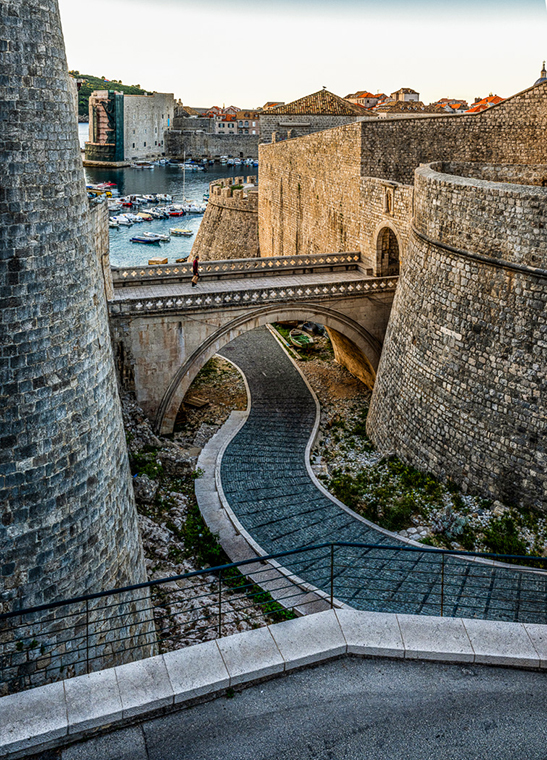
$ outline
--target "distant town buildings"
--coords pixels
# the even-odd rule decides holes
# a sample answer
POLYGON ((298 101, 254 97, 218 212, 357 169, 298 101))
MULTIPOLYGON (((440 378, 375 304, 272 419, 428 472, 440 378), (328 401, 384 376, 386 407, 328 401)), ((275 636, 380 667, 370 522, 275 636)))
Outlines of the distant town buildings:
POLYGON ((237 112, 236 117, 238 121, 238 132, 242 134, 260 135, 260 110, 242 110, 237 112))
POLYGON ((363 106, 366 108, 371 108, 377 105, 381 101, 385 100, 387 96, 382 93, 378 93, 375 95, 365 90, 362 90, 355 93, 346 95, 344 99, 353 104, 363 106))
POLYGON ((391 94, 391 100, 398 102, 419 102, 419 93, 414 90, 410 88, 402 88, 397 91, 391 94))
POLYGON ((471 108, 470 108, 465 112, 470 113, 477 113, 485 110, 489 108, 502 102, 504 99, 499 96, 491 94, 487 97, 482 99, 476 98, 471 108))
POLYGON ((171 127, 175 108, 174 94, 156 93, 149 95, 129 95, 112 90, 94 91, 89 100, 89 141, 85 146, 85 157, 87 161, 114 163, 161 157, 165 155, 165 132, 171 127))

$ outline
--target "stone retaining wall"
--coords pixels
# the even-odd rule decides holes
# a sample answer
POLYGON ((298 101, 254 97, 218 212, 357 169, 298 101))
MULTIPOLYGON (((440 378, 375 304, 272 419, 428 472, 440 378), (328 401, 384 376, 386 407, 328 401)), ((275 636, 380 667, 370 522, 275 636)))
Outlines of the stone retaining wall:
MULTIPOLYGON (((547 478, 543 442, 546 434, 545 371, 547 364, 547 188, 492 182, 441 173, 432 166, 416 170, 414 228, 399 282, 368 419, 369 434, 381 451, 394 451, 416 467, 454 481, 464 489, 511 504, 547 509, 547 478)), ((503 174, 486 168, 474 174, 503 174)), ((530 172, 524 170, 522 179, 529 180, 530 172)))

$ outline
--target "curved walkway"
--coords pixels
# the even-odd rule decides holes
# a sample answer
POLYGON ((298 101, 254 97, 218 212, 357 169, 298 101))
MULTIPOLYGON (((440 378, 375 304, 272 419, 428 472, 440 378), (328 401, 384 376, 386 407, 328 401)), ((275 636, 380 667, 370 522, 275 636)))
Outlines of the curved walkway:
MULTIPOLYGON (((385 550, 381 546, 409 546, 394 535, 381 531, 338 505, 318 488, 309 476, 305 460, 306 447, 313 430, 316 416, 315 401, 301 375, 278 343, 265 328, 258 328, 236 339, 220 352, 244 371, 251 395, 251 409, 246 423, 226 448, 220 469, 223 492, 232 510, 245 529, 266 552, 271 553, 332 541, 343 541, 375 544, 375 549, 337 548, 335 556, 334 597, 357 609, 439 615, 442 600, 444 615, 539 623, 547 623, 547 575, 492 565, 486 562, 446 558, 444 570, 444 588, 441 594, 442 559, 437 554, 385 550)), ((330 554, 322 550, 284 559, 283 564, 300 577, 330 593, 330 554)))

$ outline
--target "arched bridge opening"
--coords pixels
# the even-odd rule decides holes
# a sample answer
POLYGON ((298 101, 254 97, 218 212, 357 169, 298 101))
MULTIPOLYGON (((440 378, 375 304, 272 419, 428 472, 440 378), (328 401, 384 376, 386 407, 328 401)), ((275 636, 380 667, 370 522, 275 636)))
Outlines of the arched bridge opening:
POLYGON ((190 386, 200 370, 218 351, 242 334, 257 327, 276 322, 291 321, 295 320, 316 322, 324 325, 332 341, 336 360, 343 364, 369 387, 373 387, 381 352, 381 341, 360 324, 347 315, 335 310, 316 304, 299 303, 294 305, 280 304, 266 306, 246 312, 223 325, 210 335, 191 353, 174 374, 160 402, 155 419, 155 430, 163 435, 172 433, 179 409, 190 386))

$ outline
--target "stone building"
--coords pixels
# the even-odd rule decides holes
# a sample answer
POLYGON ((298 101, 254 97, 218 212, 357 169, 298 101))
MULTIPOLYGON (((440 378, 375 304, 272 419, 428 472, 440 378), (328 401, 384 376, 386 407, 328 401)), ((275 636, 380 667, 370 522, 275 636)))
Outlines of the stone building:
POLYGON ((266 109, 260 113, 260 133, 262 141, 267 142, 301 136, 374 117, 361 107, 350 103, 327 90, 323 89, 311 95, 306 96, 290 103, 266 109))
POLYGON ((420 100, 418 92, 410 88, 401 88, 397 91, 391 93, 392 100, 400 102, 410 102, 414 101, 417 102, 420 100))
POLYGON ((387 95, 379 93, 375 95, 365 90, 354 93, 351 93, 345 96, 344 100, 354 104, 363 106, 367 108, 371 108, 377 105, 381 101, 385 99, 387 95))
MULTIPOLYGON (((2 309, 0 341, 4 358, 0 389, 2 424, 0 455, 0 611, 7 612, 146 580, 112 354, 104 290, 95 247, 95 234, 85 187, 73 100, 56 0, 12 0, 0 9, 0 45, 7 79, 0 84, 3 118, 0 123, 2 190, 0 198, 2 309)), ((0 658, 9 678, 23 678, 28 686, 59 677, 48 673, 48 658, 9 660, 11 654, 25 648, 11 628, 1 623, 0 658), (7 672, 9 662, 16 672, 7 672)), ((39 634, 42 645, 78 650, 69 633, 50 613, 39 634)), ((126 619, 128 640, 135 630, 130 614, 126 619)), ((137 648, 126 657, 138 657, 144 650, 137 648)), ((112 654, 109 661, 120 662, 124 657, 112 654)), ((90 667, 100 667, 106 660, 98 659, 90 667)))
POLYGON ((94 161, 113 163, 162 157, 166 155, 166 131, 172 127, 175 105, 173 94, 157 93, 146 95, 130 95, 107 90, 93 92, 89 100, 89 141, 85 146, 86 161, 94 161))
POLYGON ((417 118, 368 120, 260 147, 259 239, 261 256, 360 251, 365 270, 378 276, 400 270, 400 280, 378 370, 368 422, 369 434, 383 452, 394 452, 413 465, 459 484, 464 490, 547 511, 547 464, 544 445, 546 432, 547 314, 547 142, 537 137, 547 130, 547 83, 542 83, 479 113, 454 116, 446 114, 417 118))

